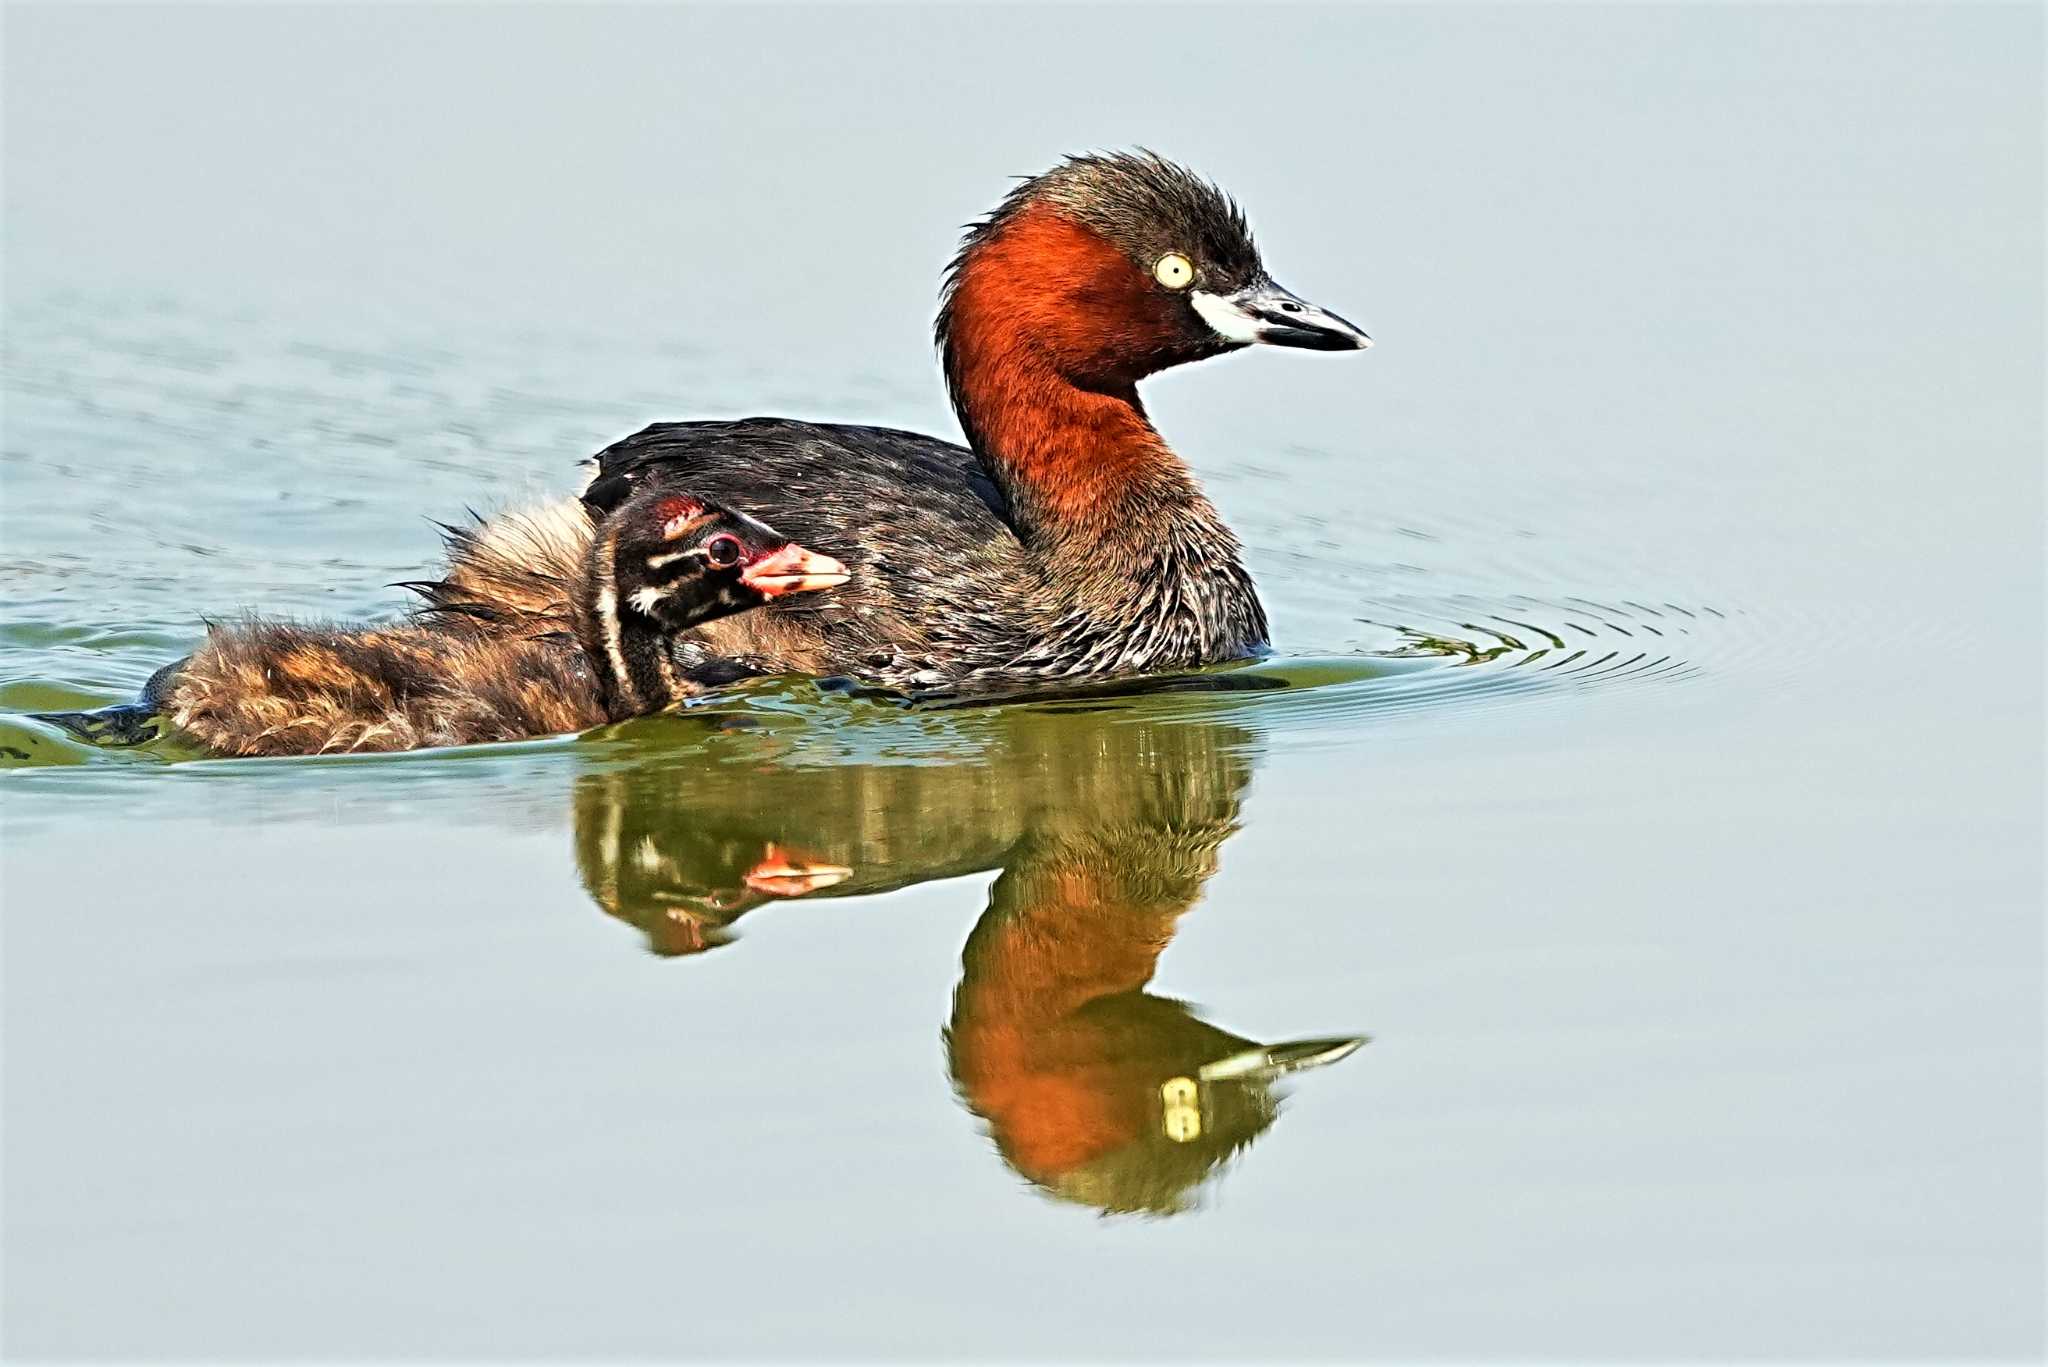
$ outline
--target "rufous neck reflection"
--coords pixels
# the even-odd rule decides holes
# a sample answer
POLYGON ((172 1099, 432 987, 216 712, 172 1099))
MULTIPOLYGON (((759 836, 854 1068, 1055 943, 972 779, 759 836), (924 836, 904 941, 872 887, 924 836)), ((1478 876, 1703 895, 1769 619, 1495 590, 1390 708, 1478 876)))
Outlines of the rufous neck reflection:
POLYGON ((1146 992, 1160 956, 1216 871, 1219 850, 1235 831, 1257 751, 1255 737, 1237 726, 1202 720, 1145 721, 1122 709, 1010 708, 948 718, 953 757, 941 764, 775 753, 784 740, 743 734, 661 763, 586 775, 576 788, 576 851, 586 887, 603 910, 640 928, 655 953, 687 956, 731 941, 738 918, 769 901, 868 894, 981 870, 1001 870, 966 944, 945 1038, 947 1063, 961 1101, 984 1121, 1003 1161, 1046 1193, 1109 1213, 1171 1214, 1196 1207, 1203 1185, 1274 1123, 1280 1107, 1274 1083, 1286 1073, 1343 1058, 1361 1041, 1347 1036, 1264 1045, 1207 1023, 1186 1003, 1146 992))

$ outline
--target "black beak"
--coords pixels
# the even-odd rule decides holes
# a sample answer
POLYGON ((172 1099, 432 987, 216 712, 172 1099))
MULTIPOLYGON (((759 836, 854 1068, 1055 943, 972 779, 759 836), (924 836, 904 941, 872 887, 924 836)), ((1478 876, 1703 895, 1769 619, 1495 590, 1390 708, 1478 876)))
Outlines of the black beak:
POLYGON ((1372 339, 1352 323, 1304 300, 1267 279, 1228 296, 1196 290, 1190 299, 1196 311, 1222 339, 1239 344, 1257 343, 1323 351, 1361 350, 1372 346, 1372 339))
POLYGON ((1204 1081, 1248 1078, 1269 1081, 1290 1073, 1334 1063, 1350 1055, 1368 1041, 1367 1036, 1310 1039, 1265 1046, 1256 1046, 1202 1066, 1197 1075, 1204 1081))

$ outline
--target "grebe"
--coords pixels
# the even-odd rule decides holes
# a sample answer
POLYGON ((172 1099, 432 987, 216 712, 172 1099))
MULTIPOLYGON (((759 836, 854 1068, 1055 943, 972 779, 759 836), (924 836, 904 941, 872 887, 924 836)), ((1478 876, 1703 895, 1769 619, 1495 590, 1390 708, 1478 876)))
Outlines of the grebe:
MULTIPOLYGON (((530 544, 579 551, 555 598, 491 604, 464 601, 450 588, 420 619, 388 627, 322 628, 265 620, 214 629, 198 652, 153 679, 144 701, 214 754, 243 756, 386 751, 515 739, 574 731, 672 707, 704 686, 677 673, 665 645, 668 635, 784 597, 840 586, 849 576, 839 561, 808 551, 751 517, 664 486, 640 492, 592 526, 524 520, 500 526, 500 546, 516 532, 530 544)), ((453 544, 474 552, 467 533, 454 531, 453 544)))
MULTIPOLYGON (((1126 712, 979 706, 946 711, 947 764, 901 764, 831 727, 776 733, 773 763, 763 763, 762 733, 705 723, 689 745, 691 764, 596 765, 576 778, 574 799, 575 861, 596 907, 642 932, 646 948, 665 957, 697 954, 740 939, 740 920, 771 901, 860 897, 982 871, 985 907, 966 942, 942 1044, 957 1098, 985 1125, 1003 1162, 1048 1194, 1110 1212, 1172 1213, 1197 1206, 1206 1183, 1276 1121, 1279 1080, 1349 1055, 1362 1041, 1354 1034, 1266 1043, 1217 1027, 1184 1002, 1157 994, 1154 971, 1237 830, 1262 747, 1257 734, 1213 714, 1160 718, 1126 712)), ((786 932, 799 934, 800 907, 785 908, 786 932)))
MULTIPOLYGON (((1267 645, 1267 622, 1233 535, 1147 418, 1135 386, 1153 372, 1260 343, 1328 351, 1362 350, 1371 340, 1351 323, 1306 302, 1271 281, 1237 204, 1198 176, 1151 153, 1080 155, 1020 185, 966 235, 945 279, 935 333, 947 383, 968 447, 900 430, 773 419, 655 424, 600 451, 583 503, 602 514, 645 488, 674 484, 755 512, 852 567, 855 580, 840 593, 704 625, 673 643, 678 669, 849 675, 897 686, 941 686, 1004 678, 1058 678, 1200 665, 1252 656, 1267 645)), ((561 573, 559 558, 498 556, 494 572, 477 574, 458 556, 453 579, 483 578, 459 591, 514 602, 561 573)), ((486 527, 476 546, 489 552, 500 538, 486 527)))

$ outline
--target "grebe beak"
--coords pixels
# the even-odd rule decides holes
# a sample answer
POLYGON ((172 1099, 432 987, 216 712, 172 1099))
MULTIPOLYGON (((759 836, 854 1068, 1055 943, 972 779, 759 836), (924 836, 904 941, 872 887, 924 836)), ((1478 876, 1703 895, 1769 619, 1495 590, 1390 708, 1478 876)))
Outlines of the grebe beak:
POLYGON ((768 598, 778 597, 785 594, 817 591, 842 585, 850 579, 850 571, 839 561, 792 543, 744 567, 739 577, 742 584, 768 598))
POLYGON ((772 841, 764 846, 762 857, 744 876, 746 886, 758 893, 775 897, 792 898, 833 886, 851 877, 854 871, 851 867, 824 863, 784 850, 772 841))
POLYGON ((1302 1040, 1268 1046, 1257 1046, 1203 1065, 1197 1075, 1204 1081, 1243 1079, 1269 1081, 1290 1073, 1334 1063, 1350 1055, 1367 1042, 1367 1037, 1360 1036, 1302 1040))
POLYGON ((1228 296, 1197 290, 1190 296, 1194 309, 1219 336, 1236 344, 1262 343, 1287 347, 1329 351, 1363 350, 1373 344, 1369 336, 1347 320, 1311 304, 1269 280, 1259 282, 1228 296))

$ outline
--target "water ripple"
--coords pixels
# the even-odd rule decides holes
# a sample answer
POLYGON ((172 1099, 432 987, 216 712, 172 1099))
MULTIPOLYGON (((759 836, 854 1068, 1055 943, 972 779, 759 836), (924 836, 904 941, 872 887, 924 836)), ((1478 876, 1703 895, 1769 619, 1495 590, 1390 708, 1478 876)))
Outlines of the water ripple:
MULTIPOLYGON (((737 370, 713 352, 623 349, 596 339, 295 336, 289 322, 215 316, 167 305, 132 310, 74 298, 31 303, 10 320, 5 468, 10 497, 0 576, 12 609, 0 627, 0 767, 103 766, 180 758, 178 750, 93 751, 23 714, 124 702, 158 666, 192 648, 204 618, 246 610, 342 620, 391 616, 401 602, 384 584, 416 576, 435 554, 426 517, 566 490, 575 460, 678 391, 685 411, 813 409, 926 425, 876 396, 916 392, 911 374, 869 376, 842 393, 776 400, 777 375, 737 370)), ((1284 738, 1366 727, 1447 726, 1509 704, 1679 687, 1712 672, 1784 675, 1798 664, 1764 655, 1757 625, 1736 609, 1645 572, 1655 548, 1574 532, 1570 489, 1521 501, 1478 499, 1455 464, 1427 452, 1374 451, 1373 479, 1360 479, 1359 452, 1250 444, 1202 473, 1247 539, 1285 656, 1183 678, 1109 682, 1008 698, 1013 707, 1126 711, 1136 717, 1225 715, 1284 738)), ((794 680, 754 687, 696 710, 736 724, 816 727, 840 741, 922 754, 960 712, 954 701, 895 698, 794 680)))

